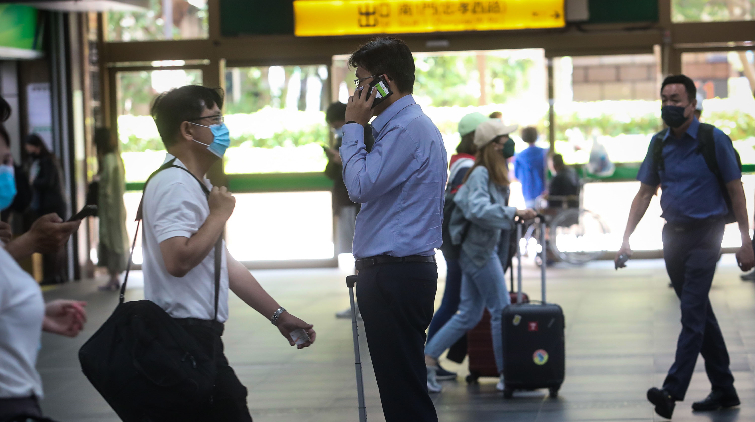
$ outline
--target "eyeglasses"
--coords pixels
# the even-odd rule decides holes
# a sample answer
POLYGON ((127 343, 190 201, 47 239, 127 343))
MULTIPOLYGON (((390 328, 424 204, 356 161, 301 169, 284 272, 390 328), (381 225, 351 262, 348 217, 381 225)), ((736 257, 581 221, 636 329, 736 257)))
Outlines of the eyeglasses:
POLYGON ((190 122, 204 120, 209 120, 212 126, 213 125, 220 124, 224 122, 224 116, 221 114, 216 114, 218 115, 204 116, 200 117, 186 120, 190 122))
POLYGON ((354 82, 357 87, 359 87, 361 83, 368 79, 373 78, 377 75, 372 75, 367 77, 354 79, 354 82))

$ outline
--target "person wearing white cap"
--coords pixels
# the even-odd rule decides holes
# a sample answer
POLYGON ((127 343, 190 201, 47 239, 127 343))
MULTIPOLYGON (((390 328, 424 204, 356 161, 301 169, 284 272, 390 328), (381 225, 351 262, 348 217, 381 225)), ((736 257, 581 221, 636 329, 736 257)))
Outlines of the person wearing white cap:
MULTIPOLYGON (((515 226, 514 218, 531 219, 537 215, 533 209, 518 210, 508 206, 509 186, 507 159, 513 155, 513 141, 508 136, 518 126, 506 126, 498 119, 489 119, 480 124, 475 131, 474 143, 478 149, 476 161, 454 199, 457 206, 451 215, 450 232, 453 243, 462 245, 459 260, 462 272, 461 299, 458 311, 428 342, 425 348, 425 362, 427 369, 427 384, 431 391, 439 392, 441 388, 437 381, 437 362, 440 355, 480 321, 486 307, 491 313, 491 331, 497 368, 500 374, 503 370, 503 360, 501 330, 501 311, 510 301, 504 278, 504 272, 509 252, 509 237, 515 226)), ((502 374, 497 389, 503 390, 502 374)))
POLYGON ((696 99, 697 101, 694 112, 695 116, 698 120, 700 120, 703 109, 703 101, 705 97, 704 94, 699 91, 698 91, 696 95, 696 99))
MULTIPOLYGON (((459 245, 453 245, 450 239, 449 226, 450 214, 454 206, 453 199, 469 170, 474 165, 477 148, 474 143, 475 131, 482 122, 487 121, 487 117, 478 112, 465 115, 459 122, 458 129, 461 140, 456 149, 457 154, 453 155, 450 160, 448 181, 445 193, 444 217, 442 227, 443 243, 440 249, 444 256, 447 270, 443 296, 441 304, 434 314, 427 332, 428 343, 441 327, 457 312, 460 299, 461 281, 462 275, 459 260, 459 245)), ((458 377, 456 373, 447 370, 437 364, 436 380, 452 380, 458 377)), ((461 363, 466 355, 466 347, 451 349, 459 352, 449 352, 448 359, 456 362, 461 363)), ((460 339, 459 343, 463 346, 467 343, 460 339)))

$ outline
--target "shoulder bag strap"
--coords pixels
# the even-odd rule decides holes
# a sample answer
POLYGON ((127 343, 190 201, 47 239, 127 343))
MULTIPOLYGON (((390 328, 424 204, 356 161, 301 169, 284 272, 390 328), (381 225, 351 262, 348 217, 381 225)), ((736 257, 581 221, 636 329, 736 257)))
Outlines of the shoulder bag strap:
MULTIPOLYGON (((214 287, 214 314, 213 321, 217 320, 220 278, 222 259, 222 249, 224 234, 221 234, 215 246, 215 253, 214 258, 215 262, 214 287)), ((143 216, 143 197, 141 198, 136 217, 137 226, 129 257, 129 261, 123 283, 122 284, 119 297, 119 304, 123 303, 125 299, 125 291, 132 262, 133 255, 141 221, 143 216)), ((198 183, 209 200, 210 192, 206 185, 184 167, 174 165, 176 158, 173 158, 152 173, 145 183, 143 190, 144 193, 150 180, 158 173, 169 168, 179 168, 191 175, 198 183)))

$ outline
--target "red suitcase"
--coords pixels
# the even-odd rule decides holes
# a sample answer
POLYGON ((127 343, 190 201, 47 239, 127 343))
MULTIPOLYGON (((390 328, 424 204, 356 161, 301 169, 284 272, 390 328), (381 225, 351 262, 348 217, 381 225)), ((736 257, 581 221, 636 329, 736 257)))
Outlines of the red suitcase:
MULTIPOLYGON (((469 374, 466 378, 467 383, 475 383, 481 376, 488 377, 499 377, 499 373, 496 366, 493 348, 490 320, 490 315, 486 308, 480 322, 471 330, 467 332, 467 350, 468 356, 469 374)), ((513 277, 513 267, 508 270, 512 272, 511 280, 510 299, 512 304, 517 303, 517 294, 514 290, 513 277)), ((522 303, 529 303, 529 298, 526 293, 522 293, 522 303)))

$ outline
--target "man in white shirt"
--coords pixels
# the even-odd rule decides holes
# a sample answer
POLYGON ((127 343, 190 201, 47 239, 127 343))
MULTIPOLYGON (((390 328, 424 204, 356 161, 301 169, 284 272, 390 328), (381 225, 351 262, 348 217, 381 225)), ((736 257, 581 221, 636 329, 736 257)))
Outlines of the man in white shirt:
POLYGON ((218 370, 213 400, 197 420, 228 421, 251 421, 246 402, 247 391, 237 378, 224 355, 221 338, 224 323, 228 317, 228 292, 229 288, 246 303, 271 321, 292 345, 291 333, 300 329, 307 333, 309 340, 296 346, 300 348, 307 347, 316 339, 313 326, 286 312, 259 284, 249 271, 229 254, 226 247, 221 255, 219 299, 215 315, 215 246, 235 206, 235 198, 223 187, 213 187, 205 176, 211 165, 221 158, 230 142, 221 112, 223 102, 222 91, 198 86, 185 86, 161 94, 154 102, 151 113, 168 152, 166 162, 182 168, 168 168, 159 172, 146 185, 143 200, 143 235, 145 298, 156 303, 175 319, 212 355, 214 350, 218 370), (200 184, 204 184, 209 192, 208 197, 200 184))

